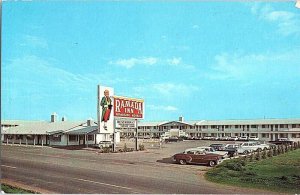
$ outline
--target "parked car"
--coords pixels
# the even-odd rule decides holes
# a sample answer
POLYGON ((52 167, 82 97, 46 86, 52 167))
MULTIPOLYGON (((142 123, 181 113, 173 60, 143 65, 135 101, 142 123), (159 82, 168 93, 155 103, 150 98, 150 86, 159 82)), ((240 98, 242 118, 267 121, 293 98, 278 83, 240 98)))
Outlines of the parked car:
POLYGON ((293 141, 292 141, 287 138, 280 138, 278 139, 274 140, 276 141, 269 141, 269 143, 277 145, 289 144, 289 145, 293 144, 293 141))
POLYGON ((225 144, 224 150, 228 152, 228 156, 232 157, 237 155, 238 154, 238 150, 237 152, 239 145, 237 144, 227 144, 226 146, 225 144))
POLYGON ((225 145, 223 144, 212 144, 208 147, 211 147, 218 151, 221 151, 225 149, 225 145))
POLYGON ((262 144, 258 142, 245 142, 241 144, 238 149, 238 153, 241 153, 246 154, 253 151, 261 151, 265 149, 269 149, 270 147, 270 146, 266 144, 262 144))
POLYGON ((171 137, 164 139, 166 143, 167 142, 174 142, 183 141, 177 137, 173 136, 175 137, 171 137))
POLYGON ((230 138, 227 140, 233 141, 237 141, 238 139, 238 137, 236 136, 232 137, 228 137, 230 138))
POLYGON ((200 149, 208 153, 217 154, 222 156, 222 158, 227 158, 228 156, 228 152, 224 151, 218 151, 211 147, 197 147, 197 149, 200 149))
POLYGON ((98 145, 98 146, 95 147, 102 149, 105 148, 109 147, 107 148, 112 148, 113 144, 113 142, 111 141, 100 141, 98 145))
POLYGON ((218 164, 222 161, 222 156, 217 154, 206 153, 205 151, 197 149, 198 148, 193 148, 191 149, 185 150, 184 152, 176 154, 172 157, 173 159, 173 161, 175 161, 178 163, 183 165, 184 164, 206 164, 212 167, 218 164))
POLYGON ((225 137, 220 137, 219 141, 220 140, 226 141, 230 139, 229 138, 228 136, 223 136, 225 137))
POLYGON ((258 137, 254 136, 250 136, 248 140, 251 141, 258 141, 260 139, 258 137))
POLYGON ((212 140, 214 138, 210 136, 206 136, 201 139, 206 140, 212 140))
POLYGON ((240 141, 248 141, 248 136, 242 136, 237 139, 240 141))

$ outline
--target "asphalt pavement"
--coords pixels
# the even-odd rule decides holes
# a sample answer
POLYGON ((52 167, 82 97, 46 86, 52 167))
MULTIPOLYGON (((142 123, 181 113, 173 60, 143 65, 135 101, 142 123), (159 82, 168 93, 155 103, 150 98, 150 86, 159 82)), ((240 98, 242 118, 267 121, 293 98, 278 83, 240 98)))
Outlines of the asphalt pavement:
POLYGON ((92 194, 132 194, 136 193, 141 194, 237 194, 271 193, 265 191, 253 189, 241 188, 221 185, 209 182, 204 179, 203 174, 210 168, 206 166, 192 165, 180 165, 172 163, 170 158, 175 151, 179 152, 189 147, 192 147, 209 144, 203 141, 185 141, 185 142, 165 144, 161 149, 149 149, 145 151, 124 153, 115 153, 105 154, 91 149, 69 150, 47 147, 32 147, 4 145, 1 146, 1 175, 4 180, 23 184, 34 188, 43 189, 49 193, 70 194, 92 194))

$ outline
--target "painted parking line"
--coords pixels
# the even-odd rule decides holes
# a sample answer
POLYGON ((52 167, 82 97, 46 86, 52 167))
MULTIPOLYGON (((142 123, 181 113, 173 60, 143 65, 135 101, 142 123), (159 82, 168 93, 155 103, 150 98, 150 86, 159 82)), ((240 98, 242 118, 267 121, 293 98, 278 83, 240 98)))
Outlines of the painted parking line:
POLYGON ((1 166, 9 168, 16 169, 17 167, 10 166, 6 165, 1 165, 1 166))
POLYGON ((88 180, 77 178, 72 178, 80 181, 83 181, 91 183, 99 184, 108 186, 112 187, 121 188, 123 189, 132 190, 132 188, 130 188, 122 186, 115 185, 106 183, 99 182, 88 180))

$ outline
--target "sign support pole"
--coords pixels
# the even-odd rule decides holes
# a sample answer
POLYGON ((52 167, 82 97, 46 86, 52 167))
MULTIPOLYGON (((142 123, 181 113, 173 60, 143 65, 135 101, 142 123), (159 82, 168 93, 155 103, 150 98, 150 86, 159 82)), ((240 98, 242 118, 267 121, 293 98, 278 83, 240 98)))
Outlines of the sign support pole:
POLYGON ((100 85, 98 85, 97 88, 97 113, 98 127, 98 133, 100 133, 100 119, 101 121, 100 116, 100 85))
POLYGON ((135 145, 135 150, 138 151, 138 123, 136 118, 135 120, 136 126, 136 130, 135 128, 136 132, 135 145))
POLYGON ((116 120, 114 117, 114 121, 112 122, 114 122, 113 129, 113 149, 112 147, 114 153, 116 150, 116 143, 115 132, 116 124, 116 120))

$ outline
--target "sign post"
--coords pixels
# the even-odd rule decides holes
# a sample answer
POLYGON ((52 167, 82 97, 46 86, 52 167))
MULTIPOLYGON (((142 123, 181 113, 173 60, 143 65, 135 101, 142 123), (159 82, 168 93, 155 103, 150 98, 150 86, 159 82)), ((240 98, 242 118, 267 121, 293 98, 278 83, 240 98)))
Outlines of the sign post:
POLYGON ((138 151, 138 126, 137 122, 138 124, 137 119, 135 119, 136 127, 135 131, 136 133, 135 146, 135 150, 138 151))

